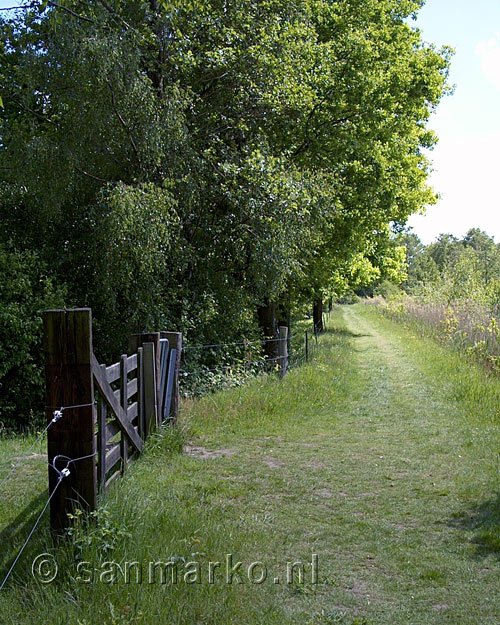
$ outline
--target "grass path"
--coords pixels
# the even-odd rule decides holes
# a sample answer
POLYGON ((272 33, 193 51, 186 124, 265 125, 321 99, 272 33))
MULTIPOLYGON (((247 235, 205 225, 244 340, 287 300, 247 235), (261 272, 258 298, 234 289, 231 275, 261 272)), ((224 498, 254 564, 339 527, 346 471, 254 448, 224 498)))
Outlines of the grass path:
MULTIPOLYGON (((184 404, 181 428, 151 442, 147 451, 102 506, 106 514, 98 529, 77 533, 77 555, 101 572, 104 560, 147 562, 172 559, 179 563, 181 574, 187 560, 201 563, 201 584, 106 583, 99 579, 88 585, 76 579, 74 558, 59 546, 53 551, 63 572, 54 584, 39 586, 30 578, 28 557, 14 582, 0 598, 0 622, 61 625, 171 624, 328 624, 498 624, 500 617, 499 381, 447 351, 384 318, 365 305, 338 307, 322 340, 317 361, 293 371, 281 382, 270 376, 236 389, 184 404), (304 583, 285 583, 286 561, 310 562, 313 553, 319 557, 319 584, 311 583, 310 567, 306 567, 304 583), (225 583, 224 560, 229 553, 242 564, 242 582, 225 583), (261 585, 248 582, 248 565, 257 560, 267 566, 268 578, 261 585), (208 584, 207 561, 222 562, 214 584, 208 584), (187 453, 177 453, 182 431, 188 439, 187 453)), ((42 532, 29 557, 47 549, 48 535, 42 532)))

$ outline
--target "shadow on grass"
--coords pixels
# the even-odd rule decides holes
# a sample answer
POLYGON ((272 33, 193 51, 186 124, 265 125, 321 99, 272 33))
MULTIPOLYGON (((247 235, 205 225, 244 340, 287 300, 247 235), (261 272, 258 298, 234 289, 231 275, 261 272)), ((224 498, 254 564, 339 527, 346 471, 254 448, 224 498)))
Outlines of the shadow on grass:
POLYGON ((493 555, 500 559, 500 493, 496 493, 493 497, 475 505, 467 510, 456 514, 447 522, 448 526, 470 532, 474 532, 471 541, 475 548, 474 555, 478 558, 482 558, 486 556, 493 555))
POLYGON ((0 531, 0 583, 2 582, 10 566, 14 560, 19 550, 26 539, 38 516, 41 512, 48 497, 47 491, 43 491, 32 499, 9 524, 0 531))

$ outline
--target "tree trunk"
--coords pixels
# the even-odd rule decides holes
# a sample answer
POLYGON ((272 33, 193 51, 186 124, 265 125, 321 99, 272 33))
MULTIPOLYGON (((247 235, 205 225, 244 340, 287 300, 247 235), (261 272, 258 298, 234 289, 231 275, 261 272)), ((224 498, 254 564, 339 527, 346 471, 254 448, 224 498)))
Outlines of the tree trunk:
POLYGON ((314 329, 315 333, 321 333, 323 330, 323 303, 321 298, 315 298, 313 305, 313 317, 314 329))
MULTIPOLYGON (((264 304, 257 309, 259 325, 261 327, 265 339, 276 339, 277 324, 276 321, 276 303, 270 301, 266 298, 264 304)), ((264 351, 266 358, 273 358, 277 357, 277 350, 278 342, 265 342, 264 351)))

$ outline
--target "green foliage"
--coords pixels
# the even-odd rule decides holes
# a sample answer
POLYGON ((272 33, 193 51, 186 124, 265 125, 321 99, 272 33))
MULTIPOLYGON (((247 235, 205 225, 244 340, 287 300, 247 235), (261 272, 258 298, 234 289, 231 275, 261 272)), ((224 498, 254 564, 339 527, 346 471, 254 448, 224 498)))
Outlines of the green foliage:
POLYGON ((43 403, 43 379, 42 320, 41 312, 45 309, 63 306, 66 294, 64 288, 55 283, 47 265, 40 258, 36 252, 20 251, 9 243, 0 243, 0 422, 2 426, 9 428, 17 427, 32 428, 40 424, 44 410, 43 403))
POLYGON ((84 224, 88 230, 88 245, 91 261, 87 269, 87 297, 91 298, 97 318, 96 329, 96 344, 102 352, 115 354, 128 347, 123 339, 136 331, 153 331, 160 327, 172 327, 174 320, 167 316, 162 300, 168 296, 165 281, 169 261, 174 263, 178 253, 174 245, 179 233, 179 221, 174 202, 167 190, 149 183, 128 187, 121 183, 102 190, 95 207, 90 208, 84 224))
POLYGON ((373 295, 377 296, 381 296, 387 300, 390 300, 394 298, 398 298, 401 293, 398 287, 394 283, 389 280, 384 280, 377 285, 373 291, 373 295))
POLYGON ((292 312, 317 299, 337 295, 386 278, 402 280, 401 250, 388 244, 390 223, 397 227, 435 197, 426 184, 428 165, 422 151, 437 141, 425 124, 445 91, 451 51, 426 44, 408 21, 421 6, 418 0, 349 0, 341 3, 316 0, 229 3, 173 0, 147 3, 132 0, 80 4, 71 0, 62 4, 33 3, 29 9, 0 19, 0 45, 3 106, 0 117, 0 202, 11 239, 19 249, 35 249, 53 271, 57 283, 67 287, 68 302, 92 307, 96 324, 96 348, 102 358, 115 358, 127 345, 130 332, 169 327, 182 330, 190 343, 260 335, 256 311, 264 302, 285 302, 292 312))
POLYGON ((500 291, 500 248, 491 237, 478 229, 471 229, 462 240, 448 234, 443 234, 432 244, 425 247, 414 233, 402 233, 397 240, 406 248, 407 266, 407 278, 404 284, 405 291, 431 301, 450 303, 465 301, 469 301, 492 306, 497 304, 500 291))
POLYGON ((106 507, 102 506, 97 510, 85 515, 81 508, 77 508, 74 513, 69 513, 68 518, 71 524, 64 534, 70 539, 74 552, 74 557, 77 562, 97 558, 103 561, 109 560, 119 543, 124 544, 131 536, 130 532, 124 527, 114 521, 106 507))

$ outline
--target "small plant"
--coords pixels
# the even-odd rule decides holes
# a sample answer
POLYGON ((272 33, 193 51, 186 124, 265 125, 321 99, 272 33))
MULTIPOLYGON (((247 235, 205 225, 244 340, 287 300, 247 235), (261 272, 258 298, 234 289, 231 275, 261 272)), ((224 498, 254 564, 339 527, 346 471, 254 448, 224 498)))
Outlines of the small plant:
POLYGON ((79 561, 85 559, 84 555, 91 554, 105 560, 113 552, 120 541, 132 537, 127 528, 122 527, 113 521, 109 512, 106 508, 102 507, 87 514, 80 508, 67 515, 72 525, 66 530, 65 534, 71 541, 74 548, 75 555, 75 559, 79 561))

